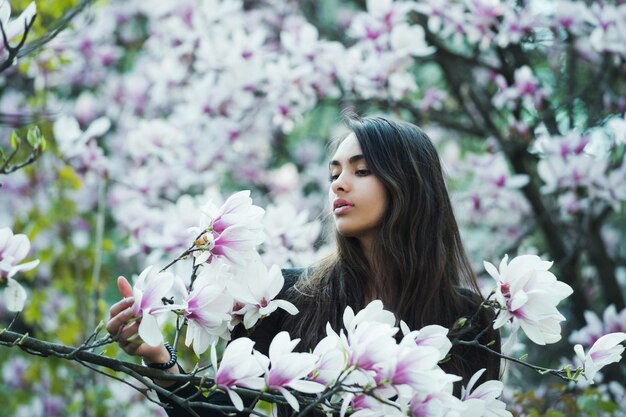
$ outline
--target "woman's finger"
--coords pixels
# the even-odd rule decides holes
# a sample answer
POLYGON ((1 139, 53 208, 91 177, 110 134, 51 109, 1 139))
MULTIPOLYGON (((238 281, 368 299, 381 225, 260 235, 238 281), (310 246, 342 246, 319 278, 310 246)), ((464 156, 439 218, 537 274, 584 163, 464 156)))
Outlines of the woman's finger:
POLYGON ((121 295, 126 298, 131 296, 133 295, 133 291, 132 287, 126 278, 122 276, 119 276, 117 282, 118 288, 119 290, 121 295))
POLYGON ((110 311, 110 316, 109 318, 111 319, 127 308, 133 305, 134 301, 134 297, 128 297, 130 298, 125 298, 116 303, 111 306, 110 311))
POLYGON ((121 327, 132 317, 133 313, 132 308, 127 308, 127 309, 114 316, 106 323, 106 328, 110 335, 116 336, 120 330, 121 327))
POLYGON ((119 333, 119 340, 129 343, 135 343, 138 339, 138 335, 139 321, 132 322, 134 323, 127 324, 123 327, 119 333))

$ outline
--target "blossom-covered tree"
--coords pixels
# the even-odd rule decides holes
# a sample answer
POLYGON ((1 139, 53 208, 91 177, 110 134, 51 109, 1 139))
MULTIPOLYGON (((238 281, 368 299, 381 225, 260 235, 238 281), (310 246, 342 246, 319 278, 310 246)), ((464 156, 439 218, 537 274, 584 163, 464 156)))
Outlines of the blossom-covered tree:
MULTIPOLYGON (((594 379, 595 369, 618 356, 624 328, 626 260, 624 232, 626 121, 625 61, 626 5, 621 2, 470 0, 380 0, 339 2, 218 0, 169 2, 111 0, 75 14, 92 2, 68 2, 67 14, 57 6, 37 3, 38 18, 31 31, 46 41, 0 74, 0 122, 26 139, 39 161, 0 177, 0 229, 6 236, 0 269, 14 272, 0 279, 5 296, 13 294, 0 318, 20 333, 72 345, 95 342, 89 338, 112 299, 113 275, 152 268, 135 282, 135 289, 149 295, 150 276, 184 253, 186 258, 167 268, 173 278, 171 304, 158 306, 159 297, 135 296, 138 316, 154 317, 141 322, 147 339, 173 336, 187 322, 186 342, 205 364, 210 344, 224 339, 229 320, 239 320, 248 326, 278 308, 295 311, 276 298, 282 278, 273 265, 304 267, 333 249, 322 237, 319 217, 325 197, 323 142, 335 134, 341 107, 352 106, 362 113, 386 113, 422 125, 440 148, 467 248, 488 289, 498 286, 491 300, 504 308, 495 325, 513 325, 506 353, 518 358, 524 342, 554 343, 563 336, 580 348, 535 356, 529 344, 530 359, 564 360, 563 373, 581 367, 598 388, 578 388, 589 403, 626 405, 624 370, 607 365, 594 379), (259 263, 204 272, 235 261, 259 251, 259 263), (35 120, 49 143, 37 139, 25 129, 35 120), (243 268, 255 270, 264 280, 246 282, 243 268), (31 273, 20 260, 28 257, 42 261, 31 273), (509 253, 498 270, 482 260, 497 261, 509 253), (244 211, 255 224, 236 224, 244 211), (15 240, 32 242, 32 254, 15 240), (180 323, 159 323, 172 314, 180 323), (244 188, 252 193, 225 197, 244 188), (259 207, 250 212, 250 194, 259 207), (7 310, 23 310, 17 318, 7 310), (555 261, 550 273, 546 259, 555 261)), ((420 415, 442 407, 501 410, 495 399, 502 387, 469 385, 457 403, 449 399, 449 393, 420 391, 403 365, 421 363, 433 374, 446 346, 438 329, 401 329, 427 351, 419 363, 413 347, 387 343, 398 363, 385 365, 385 378, 398 383, 379 388, 382 395, 398 395, 402 412, 420 415), (404 398, 402 384, 411 387, 404 398)), ((7 400, 19 415, 37 415, 38 410, 91 408, 94 415, 113 415, 115 407, 145 407, 145 402, 116 401, 112 383, 57 387, 54 381, 65 372, 78 372, 81 380, 94 380, 95 374, 41 361, 35 365, 43 377, 36 382, 12 360, 0 360, 7 381, 51 395, 7 400), (94 396, 110 399, 96 406, 94 396)), ((353 356, 373 359, 356 381, 370 382, 381 352, 369 349, 364 326, 389 326, 374 314, 367 323, 331 330, 316 350, 316 376, 308 381, 330 386, 343 377, 337 352, 354 346, 353 356)), ((33 8, 26 1, 0 1, 0 22, 20 41, 21 19, 27 20, 33 8), (27 11, 15 19, 10 9, 27 11)), ((224 356, 217 386, 236 399, 236 387, 258 388, 260 384, 228 381, 233 358, 254 355, 253 348, 241 341, 240 350, 224 356)), ((503 388, 508 402, 532 409, 531 401, 556 394, 511 395, 506 385, 532 389, 512 368, 503 388)), ((356 414, 374 410, 389 415, 397 411, 358 393, 343 402, 356 414)), ((0 128, 0 149, 10 149, 10 131, 0 128)), ((240 378, 263 378, 263 371, 251 366, 240 378)), ((179 352, 181 360, 195 363, 199 358, 179 352)), ((574 403, 580 413, 586 412, 584 402, 574 403)), ((299 390, 286 382, 275 387, 299 390)))

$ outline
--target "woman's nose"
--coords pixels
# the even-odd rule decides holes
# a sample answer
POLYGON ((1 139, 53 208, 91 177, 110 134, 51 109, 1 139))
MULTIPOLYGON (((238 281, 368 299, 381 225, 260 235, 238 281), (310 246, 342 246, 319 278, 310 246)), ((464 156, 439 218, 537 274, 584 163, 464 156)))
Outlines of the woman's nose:
POLYGON ((349 190, 349 184, 347 179, 345 173, 341 173, 331 184, 331 189, 335 194, 338 192, 345 192, 349 190))

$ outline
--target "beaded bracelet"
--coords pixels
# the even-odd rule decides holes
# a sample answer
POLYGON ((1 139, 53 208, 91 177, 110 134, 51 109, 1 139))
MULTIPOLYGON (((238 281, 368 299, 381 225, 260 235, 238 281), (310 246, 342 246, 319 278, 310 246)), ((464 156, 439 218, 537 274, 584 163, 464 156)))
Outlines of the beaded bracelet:
POLYGON ((171 347, 166 341, 164 344, 165 347, 168 351, 170 355, 170 360, 166 363, 153 363, 147 364, 145 365, 149 367, 155 369, 166 370, 174 366, 177 362, 177 357, 176 352, 173 347, 171 347))

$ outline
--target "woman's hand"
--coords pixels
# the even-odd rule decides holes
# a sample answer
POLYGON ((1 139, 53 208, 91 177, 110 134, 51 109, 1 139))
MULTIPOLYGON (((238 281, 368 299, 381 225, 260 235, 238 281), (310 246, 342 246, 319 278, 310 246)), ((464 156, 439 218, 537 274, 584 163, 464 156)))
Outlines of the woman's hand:
POLYGON ((132 312, 132 306, 134 302, 132 287, 124 277, 120 276, 117 282, 119 291, 124 298, 120 301, 111 306, 109 320, 106 325, 107 330, 113 337, 118 336, 118 343, 122 350, 131 355, 142 357, 146 364, 155 363, 167 363, 170 359, 170 355, 164 345, 150 346, 143 342, 138 335, 138 329, 141 318, 134 318, 132 312))

